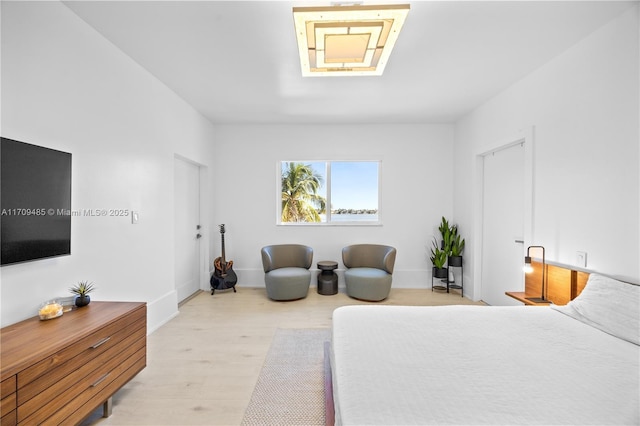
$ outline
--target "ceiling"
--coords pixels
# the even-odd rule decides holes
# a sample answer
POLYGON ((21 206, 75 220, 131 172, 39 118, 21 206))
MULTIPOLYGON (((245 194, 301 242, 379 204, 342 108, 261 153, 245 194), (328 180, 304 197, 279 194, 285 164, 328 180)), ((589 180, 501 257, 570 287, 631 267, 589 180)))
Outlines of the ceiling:
POLYGON ((556 56, 638 2, 599 1, 382 1, 377 4, 409 3, 411 9, 383 75, 360 77, 302 77, 292 14, 293 6, 327 5, 331 2, 251 1, 70 1, 64 3, 81 18, 214 123, 446 123, 453 122, 556 56))

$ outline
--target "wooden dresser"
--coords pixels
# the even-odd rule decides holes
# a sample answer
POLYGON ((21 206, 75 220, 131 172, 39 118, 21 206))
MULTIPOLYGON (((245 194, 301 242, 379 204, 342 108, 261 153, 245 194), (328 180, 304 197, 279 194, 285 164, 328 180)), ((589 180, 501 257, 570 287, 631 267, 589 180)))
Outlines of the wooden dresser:
POLYGON ((109 414, 111 396, 146 366, 146 304, 135 302, 100 302, 92 301, 90 305, 67 312, 60 317, 42 322, 37 316, 3 328, 0 335, 1 400, 0 423, 4 426, 21 424, 66 425, 77 424, 103 404, 105 416, 109 414))

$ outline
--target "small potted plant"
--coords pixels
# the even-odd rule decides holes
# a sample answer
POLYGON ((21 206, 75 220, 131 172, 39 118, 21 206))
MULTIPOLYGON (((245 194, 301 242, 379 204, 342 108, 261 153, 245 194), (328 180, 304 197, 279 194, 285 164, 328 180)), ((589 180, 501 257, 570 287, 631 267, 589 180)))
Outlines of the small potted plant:
POLYGON ((436 278, 447 278, 447 268, 444 266, 447 260, 447 252, 439 247, 437 241, 434 236, 433 244, 432 245, 430 259, 433 265, 433 276, 436 278))
POLYGON ((93 284, 86 281, 81 281, 76 285, 69 288, 70 292, 77 295, 75 302, 76 307, 82 307, 88 305, 90 302, 90 298, 89 293, 96 289, 93 284))

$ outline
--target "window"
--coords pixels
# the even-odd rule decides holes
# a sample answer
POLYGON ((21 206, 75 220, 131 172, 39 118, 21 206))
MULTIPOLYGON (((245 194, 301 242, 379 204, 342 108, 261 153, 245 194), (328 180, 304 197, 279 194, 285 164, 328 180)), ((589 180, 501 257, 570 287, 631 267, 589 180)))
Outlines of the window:
POLYGON ((379 210, 379 185, 380 161, 331 161, 327 162, 307 161, 282 161, 278 169, 278 209, 277 216, 279 224, 341 224, 345 225, 368 224, 376 224, 380 223, 379 210))

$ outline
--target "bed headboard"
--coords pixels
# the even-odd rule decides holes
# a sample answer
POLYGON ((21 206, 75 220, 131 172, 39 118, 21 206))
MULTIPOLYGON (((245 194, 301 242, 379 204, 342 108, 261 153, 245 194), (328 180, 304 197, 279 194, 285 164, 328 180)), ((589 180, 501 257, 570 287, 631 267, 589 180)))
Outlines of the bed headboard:
MULTIPOLYGON (((590 273, 567 267, 559 266, 547 263, 546 268, 547 298, 557 305, 564 305, 579 295, 586 285, 590 273)), ((538 295, 541 293, 542 271, 542 263, 534 261, 532 261, 533 272, 525 275, 525 294, 538 295)))

